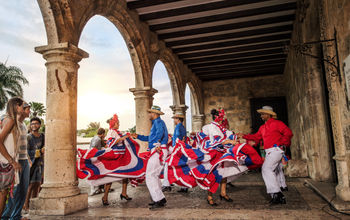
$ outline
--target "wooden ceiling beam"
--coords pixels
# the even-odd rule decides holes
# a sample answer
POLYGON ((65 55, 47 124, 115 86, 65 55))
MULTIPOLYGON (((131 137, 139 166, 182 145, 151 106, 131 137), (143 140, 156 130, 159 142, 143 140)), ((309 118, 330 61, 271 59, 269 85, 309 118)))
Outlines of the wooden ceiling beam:
POLYGON ((245 10, 221 14, 217 14, 209 16, 183 20, 178 20, 171 22, 163 23, 154 25, 150 25, 150 29, 154 31, 166 29, 170 29, 174 28, 200 24, 212 22, 222 21, 223 20, 239 18, 264 14, 283 11, 296 9, 296 4, 297 3, 293 2, 291 3, 287 3, 283 4, 264 7, 245 10))

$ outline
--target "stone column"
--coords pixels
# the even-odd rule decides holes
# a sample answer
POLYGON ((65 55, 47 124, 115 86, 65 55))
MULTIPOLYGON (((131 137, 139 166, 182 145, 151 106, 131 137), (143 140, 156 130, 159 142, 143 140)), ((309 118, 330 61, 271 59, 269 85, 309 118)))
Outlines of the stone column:
POLYGON ((349 180, 350 172, 348 164, 348 160, 349 156, 348 149, 349 148, 345 143, 345 136, 344 132, 342 128, 342 122, 343 118, 341 114, 339 101, 339 97, 338 97, 340 93, 338 89, 337 81, 333 80, 329 80, 331 85, 330 96, 330 108, 332 121, 333 133, 335 149, 335 156, 332 158, 336 161, 338 184, 336 187, 336 195, 344 201, 350 201, 350 185, 349 180))
MULTIPOLYGON (((173 111, 173 115, 177 114, 178 113, 183 114, 185 117, 183 123, 183 124, 186 129, 186 111, 188 108, 189 107, 183 104, 179 105, 175 105, 169 106, 172 110, 173 111)), ((175 124, 174 127, 175 129, 175 124)))
MULTIPOLYGON (((130 88, 129 91, 133 93, 135 97, 135 99, 134 97, 136 109, 135 107, 136 121, 136 133, 144 135, 149 135, 151 127, 151 122, 148 117, 148 114, 147 109, 151 108, 153 101, 154 97, 153 99, 154 94, 158 92, 156 89, 149 87, 145 87, 141 88, 130 88)), ((146 151, 147 149, 148 143, 139 141, 141 148, 141 152, 146 151)))
POLYGON ((192 131, 195 132, 200 132, 202 130, 204 119, 204 115, 193 115, 192 118, 192 131))
POLYGON ((45 151, 45 158, 44 181, 39 197, 33 200, 30 205, 31 213, 38 215, 64 215, 88 208, 88 195, 80 193, 76 171, 76 154, 77 150, 76 145, 77 103, 77 74, 79 66, 78 63, 82 58, 87 58, 88 54, 75 46, 68 43, 61 43, 52 45, 37 47, 35 51, 42 54, 46 60, 47 74, 47 95, 46 102, 47 110, 46 114, 45 151))

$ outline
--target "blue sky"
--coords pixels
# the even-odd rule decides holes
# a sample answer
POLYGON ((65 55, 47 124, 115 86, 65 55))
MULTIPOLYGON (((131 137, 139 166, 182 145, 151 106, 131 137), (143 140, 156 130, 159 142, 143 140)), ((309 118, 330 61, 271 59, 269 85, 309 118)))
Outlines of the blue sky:
MULTIPOLYGON (((132 127, 135 123, 135 107, 133 94, 128 90, 135 87, 133 66, 124 40, 115 26, 106 19, 100 16, 94 16, 84 29, 78 47, 89 53, 90 57, 81 61, 78 76, 78 129, 85 128, 91 122, 100 122, 103 127, 107 127, 105 121, 115 113, 119 115, 122 130, 132 127)), ((46 103, 46 74, 45 61, 40 54, 34 52, 34 47, 47 44, 46 34, 40 10, 36 1, 20 0, 2 0, 0 8, 0 62, 7 61, 7 65, 13 65, 21 68, 30 83, 24 87, 24 100, 46 103)), ((172 103, 170 84, 166 69, 160 61, 155 66, 153 72, 153 87, 159 91, 154 97, 154 103, 160 106, 166 114, 163 118, 169 130, 173 130, 173 124, 171 118, 172 112, 169 107, 172 103)), ((186 94, 186 105, 190 105, 190 95, 187 87, 186 94)))

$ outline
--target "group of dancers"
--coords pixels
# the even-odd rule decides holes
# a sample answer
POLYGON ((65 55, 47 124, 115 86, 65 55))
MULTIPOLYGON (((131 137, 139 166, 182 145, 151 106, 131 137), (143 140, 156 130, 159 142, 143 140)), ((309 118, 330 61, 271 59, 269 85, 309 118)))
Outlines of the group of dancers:
POLYGON ((267 193, 271 195, 271 204, 285 204, 286 200, 282 192, 288 190, 284 176, 281 163, 285 147, 290 147, 290 141, 293 135, 290 129, 282 122, 276 119, 277 115, 270 106, 265 106, 261 109, 257 110, 265 122, 256 134, 236 134, 229 130, 227 120, 223 109, 212 109, 211 114, 213 121, 203 127, 201 132, 196 133, 192 138, 186 137, 186 131, 182 123, 184 119, 184 114, 175 114, 173 118, 176 125, 173 136, 169 135, 165 123, 160 117, 163 113, 158 105, 148 110, 152 125, 149 136, 132 133, 122 134, 119 130, 119 120, 116 114, 109 122, 109 130, 106 137, 106 148, 99 150, 94 148, 86 150, 78 149, 77 172, 79 178, 86 179, 93 186, 105 185, 105 194, 102 199, 103 205, 108 205, 108 195, 112 182, 122 181, 123 185, 120 199, 131 200, 127 193, 127 186, 128 182, 134 185, 145 181, 152 200, 149 204, 150 209, 163 208, 167 203, 163 190, 171 190, 170 185, 175 184, 181 186, 181 191, 186 193, 188 188, 199 187, 208 192, 207 201, 210 206, 217 206, 212 194, 220 187, 220 199, 229 202, 234 201, 226 194, 226 185, 239 177, 248 170, 256 169, 262 167, 262 175, 267 189, 267 193), (263 141, 266 154, 265 159, 261 158, 257 151, 249 143, 259 143, 263 141), (148 142, 147 152, 139 153, 139 144, 134 139, 148 142), (242 139, 246 139, 245 143, 241 143, 242 139), (164 178, 163 186, 160 178, 164 178))

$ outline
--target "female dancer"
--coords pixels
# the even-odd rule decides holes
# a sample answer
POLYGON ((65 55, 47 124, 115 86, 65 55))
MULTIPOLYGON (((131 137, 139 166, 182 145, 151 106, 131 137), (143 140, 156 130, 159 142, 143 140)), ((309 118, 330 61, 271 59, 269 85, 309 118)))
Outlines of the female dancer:
POLYGON ((78 178, 87 178, 91 185, 97 186, 105 184, 104 189, 104 194, 102 198, 102 202, 104 206, 109 205, 108 200, 108 196, 112 183, 116 181, 122 181, 122 191, 120 195, 120 200, 124 199, 128 201, 132 199, 127 194, 127 186, 129 178, 141 178, 145 175, 144 162, 141 158, 138 157, 139 145, 127 135, 123 136, 119 130, 119 120, 116 114, 109 121, 110 129, 107 134, 106 139, 107 139, 106 148, 107 149, 101 150, 94 149, 84 150, 79 149, 78 154, 77 168, 78 178))
POLYGON ((248 164, 251 168, 255 168, 249 162, 262 165, 262 159, 256 154, 250 150, 251 146, 245 144, 241 144, 236 140, 237 136, 227 129, 228 124, 223 110, 212 110, 213 122, 203 127, 202 132, 197 134, 196 149, 180 141, 179 140, 168 160, 169 164, 168 178, 170 183, 175 183, 182 186, 193 187, 197 185, 208 191, 207 203, 212 206, 217 206, 213 199, 212 193, 215 193, 220 184, 221 188, 220 199, 229 202, 233 200, 226 195, 226 183, 235 179, 248 169, 248 164))

